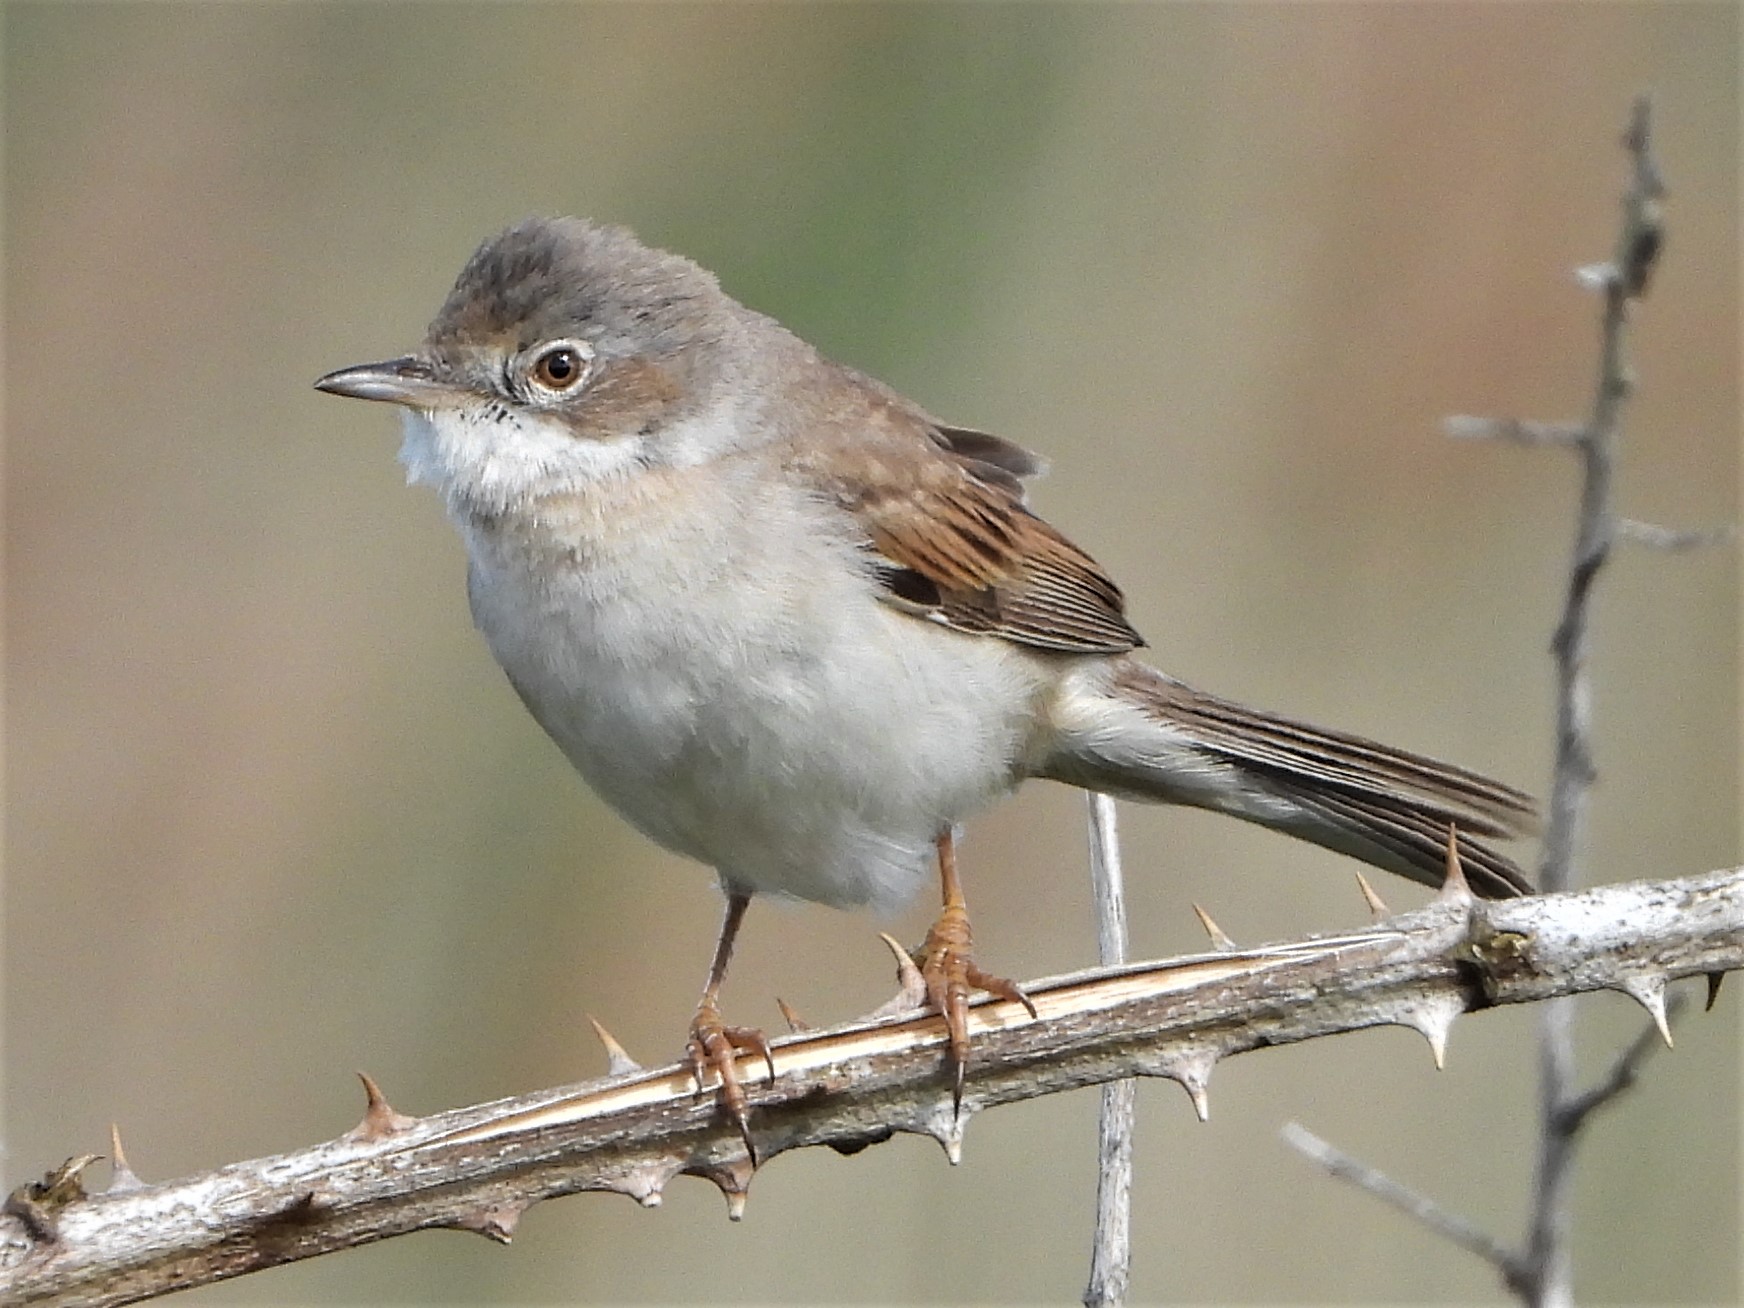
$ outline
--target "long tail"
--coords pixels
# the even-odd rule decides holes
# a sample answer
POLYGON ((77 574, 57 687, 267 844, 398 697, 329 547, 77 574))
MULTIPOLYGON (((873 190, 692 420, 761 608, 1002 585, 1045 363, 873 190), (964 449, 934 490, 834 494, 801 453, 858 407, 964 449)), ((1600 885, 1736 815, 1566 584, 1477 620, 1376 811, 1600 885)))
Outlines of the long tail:
POLYGON ((1464 872, 1476 892, 1497 899, 1531 892, 1531 884, 1512 860, 1470 837, 1508 837, 1532 830, 1537 812, 1531 796, 1478 774, 1356 736, 1299 723, 1201 693, 1133 659, 1087 666, 1055 706, 1056 742, 1039 775, 1124 796, 1208 808, 1281 831, 1426 884, 1439 884, 1444 874, 1449 827, 1457 828, 1464 872))

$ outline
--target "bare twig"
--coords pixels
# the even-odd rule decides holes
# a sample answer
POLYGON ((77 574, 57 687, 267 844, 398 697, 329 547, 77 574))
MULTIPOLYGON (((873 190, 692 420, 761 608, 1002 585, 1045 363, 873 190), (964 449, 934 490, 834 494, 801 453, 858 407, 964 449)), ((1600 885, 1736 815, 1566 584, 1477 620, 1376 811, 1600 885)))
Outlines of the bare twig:
POLYGON ((1700 529, 1676 529, 1628 518, 1618 518, 1617 526, 1619 536, 1633 544, 1668 552, 1687 552, 1703 548, 1733 543, 1737 536, 1737 527, 1731 523, 1700 529))
MULTIPOLYGON (((1492 1264, 1515 1293, 1529 1294, 1534 1272, 1523 1256, 1510 1249, 1467 1218, 1443 1207, 1432 1199, 1336 1148, 1293 1121, 1280 1132, 1288 1144, 1338 1178, 1346 1180, 1407 1214, 1429 1229, 1492 1264)), ((1665 1043, 1658 1022, 1650 1021, 1634 1041, 1620 1054, 1606 1074, 1587 1091, 1564 1102, 1563 1132, 1572 1137, 1593 1113, 1633 1087, 1643 1064, 1665 1043)), ((1685 1005, 1685 996, 1677 995, 1669 1002, 1667 1020, 1675 1020, 1685 1005)))
MULTIPOLYGON (((1086 1308, 1116 1308, 1125 1303, 1130 1282, 1132 1153, 1137 1081, 1127 1077, 1104 1085, 1099 1119, 1098 1174, 1095 1232, 1090 1275, 1082 1300, 1086 1308)), ((1089 842, 1100 962, 1105 966, 1124 964, 1127 956, 1127 918, 1114 798, 1094 792, 1088 794, 1089 842)))
MULTIPOLYGON (((953 1111, 941 1018, 912 1014, 776 1039, 774 1083, 747 1076, 759 1159, 819 1143, 850 1153, 904 1131, 954 1144, 972 1113, 999 1104, 1137 1075, 1172 1077, 1201 1097, 1214 1062, 1237 1053, 1388 1023, 1438 1031, 1452 1013, 1607 987, 1633 993, 1644 984, 1744 967, 1744 868, 1673 881, 1612 885, 1574 894, 1489 902, 1443 896, 1421 910, 1348 935, 1087 972, 1026 985, 1040 1018, 1007 1001, 985 998, 969 1012, 974 1054, 960 1116, 953 1111)), ((672 1065, 413 1120, 378 1110, 373 1127, 294 1153, 237 1164, 178 1181, 89 1196, 73 1184, 27 1193, 0 1213, 0 1303, 115 1305, 415 1230, 446 1225, 508 1240, 520 1213, 537 1200, 585 1190, 613 1190, 654 1206, 674 1175, 704 1175, 724 1191, 731 1214, 742 1211, 753 1170, 736 1126, 722 1118, 713 1095, 696 1093, 687 1068, 672 1065)))
MULTIPOLYGON (((1645 95, 1635 101, 1623 142, 1632 164, 1614 258, 1577 270, 1580 283, 1604 295, 1598 380, 1589 418, 1581 423, 1461 416, 1445 421, 1449 436, 1572 448, 1581 459, 1583 478, 1575 546, 1562 614, 1554 638, 1557 716, 1556 754, 1539 883, 1544 892, 1565 892, 1572 884, 1594 769, 1591 723, 1591 690, 1587 673, 1588 608, 1594 583, 1617 539, 1630 539, 1662 549, 1681 550, 1732 539, 1731 527, 1705 532, 1680 532, 1616 517, 1611 492, 1623 411, 1634 384, 1624 351, 1630 305, 1644 294, 1663 244, 1661 202, 1665 187, 1651 148, 1651 103, 1645 95)), ((1572 1302, 1569 1189, 1574 1139, 1591 1112, 1629 1087, 1657 1037, 1671 1041, 1663 980, 1645 978, 1622 988, 1646 1008, 1654 1023, 1618 1060, 1606 1078, 1584 1094, 1575 1094, 1572 999, 1555 998, 1540 1010, 1540 1144, 1529 1233, 1524 1251, 1510 1254, 1488 1237, 1423 1197, 1325 1146, 1317 1156, 1338 1159, 1340 1173, 1403 1208, 1502 1269, 1509 1287, 1536 1308, 1562 1308, 1572 1302)))
POLYGON ((1501 441, 1531 446, 1552 446, 1575 447, 1586 441, 1588 428, 1580 423, 1535 421, 1512 418, 1493 418, 1458 415, 1444 419, 1443 427, 1445 435, 1456 439, 1501 441))
POLYGON ((1397 1208, 1434 1232, 1491 1263, 1511 1284, 1519 1272, 1518 1259, 1514 1253, 1469 1220, 1336 1148, 1294 1121, 1289 1123, 1280 1131, 1286 1142, 1337 1178, 1344 1179, 1397 1208))
MULTIPOLYGON (((1666 1043, 1657 1022, 1650 1021, 1632 1043, 1619 1054, 1605 1076, 1584 1092, 1566 1100, 1563 1105, 1564 1130, 1571 1135, 1579 1131, 1590 1115, 1633 1087, 1645 1062, 1666 1043)), ((1686 997, 1681 994, 1673 997, 1668 1005, 1667 1022, 1674 1022, 1686 1004, 1686 997)))
MULTIPOLYGON (((1651 101, 1644 95, 1635 100, 1623 142, 1632 164, 1616 251, 1602 284, 1599 373, 1585 440, 1578 447, 1582 468, 1582 488, 1573 561, 1563 611, 1552 645, 1556 669, 1557 741, 1539 884, 1548 893, 1573 886, 1576 857, 1585 825, 1588 795, 1596 774, 1592 749, 1591 690, 1587 669, 1589 600, 1596 577, 1608 558, 1617 530, 1611 491, 1624 408, 1633 383, 1624 348, 1631 301, 1644 292, 1661 245, 1660 199, 1665 189, 1651 151, 1651 101)), ((1571 1191, 1574 1132, 1566 1112, 1575 1079, 1572 1003, 1565 999, 1547 1004, 1540 1013, 1539 1147, 1524 1264, 1518 1288, 1533 1308, 1564 1308, 1572 1303, 1571 1191)))

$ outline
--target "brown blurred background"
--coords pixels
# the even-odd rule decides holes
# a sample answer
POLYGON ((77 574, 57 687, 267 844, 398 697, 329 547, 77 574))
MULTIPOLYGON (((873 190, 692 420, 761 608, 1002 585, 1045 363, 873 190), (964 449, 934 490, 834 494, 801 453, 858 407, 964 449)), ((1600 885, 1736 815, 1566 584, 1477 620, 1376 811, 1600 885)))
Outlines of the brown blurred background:
MULTIPOLYGON (((1671 226, 1660 278, 1636 319, 1640 382, 1618 494, 1627 514, 1682 525, 1738 516, 1738 25, 1732 6, 10 5, 4 6, 6 366, 6 1186, 124 1131, 137 1170, 161 1179, 334 1136, 361 1112, 353 1068, 371 1070, 403 1111, 424 1112, 599 1074, 605 1063, 582 1018, 595 1013, 645 1062, 676 1056, 719 911, 710 876, 640 839, 594 800, 523 711, 467 623, 460 547, 431 496, 403 488, 392 415, 312 392, 316 374, 411 346, 476 241, 522 214, 574 212, 621 222, 716 269, 731 292, 951 419, 1011 435, 1054 458, 1039 507, 1111 566, 1165 668, 1228 694, 1443 755, 1543 790, 1551 736, 1547 643, 1566 566, 1576 479, 1566 457, 1445 440, 1443 414, 1581 415, 1592 387, 1596 306, 1570 272, 1609 253, 1624 162, 1615 140, 1634 92, 1655 89, 1671 226)), ((202 1292, 203 1301, 1074 1301, 1086 1271, 1097 1098, 1086 1091, 980 1117, 954 1170, 930 1142, 904 1138, 848 1161, 821 1150, 780 1158, 759 1177, 742 1227, 703 1181, 675 1181, 660 1212, 593 1195, 534 1209, 509 1252, 451 1233, 424 1234, 202 1292)), ((1212 1302, 1497 1301, 1489 1269, 1305 1165, 1276 1136, 1293 1117, 1513 1239, 1531 1178, 1532 1014, 1513 1010, 1460 1022, 1440 1075, 1417 1036, 1396 1028, 1233 1060, 1213 1077, 1208 1126, 1169 1082, 1141 1093, 1135 1296, 1212 1302)), ((1739 858, 1738 566, 1728 550, 1674 558, 1625 551, 1604 579, 1594 636, 1601 769, 1585 875, 1594 881, 1700 872, 1739 858)), ((1739 1284, 1739 994, 1728 991, 1585 1144, 1577 1193, 1579 1291, 1592 1302, 1736 1302, 1739 1284)), ((1364 922, 1348 862, 1206 815, 1124 809, 1138 954, 1199 949, 1195 899, 1245 942, 1364 922)), ((985 962, 1021 978, 1094 959, 1079 795, 1039 785, 971 827, 964 867, 985 962)), ((752 913, 728 992, 729 1016, 776 1026, 775 993, 818 1022, 862 1012, 889 993, 888 963, 868 917, 770 904, 752 913)), ((1643 1021, 1624 997, 1582 1002, 1583 1065, 1596 1072, 1643 1021)), ((925 905, 892 926, 918 939, 925 905)))

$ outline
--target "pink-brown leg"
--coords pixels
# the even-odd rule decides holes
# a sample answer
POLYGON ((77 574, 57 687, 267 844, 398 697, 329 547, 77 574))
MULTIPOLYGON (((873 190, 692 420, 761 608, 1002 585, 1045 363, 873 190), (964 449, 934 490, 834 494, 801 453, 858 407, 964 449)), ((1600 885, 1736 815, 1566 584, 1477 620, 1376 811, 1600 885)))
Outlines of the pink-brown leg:
POLYGON ((1033 1018, 1037 1015, 1033 1003, 1013 981, 983 972, 973 961, 971 927, 955 863, 953 838, 949 830, 936 841, 942 889, 942 908, 917 957, 929 1001, 945 1019, 949 1040, 949 1057, 953 1072, 953 1101, 960 1109, 969 1055, 968 1002, 971 991, 977 988, 1024 1006, 1033 1018))
POLYGON ((775 1075, 772 1053, 763 1032, 754 1028, 726 1026, 718 1008, 719 994, 740 926, 750 901, 750 895, 730 892, 707 981, 690 1028, 687 1053, 699 1092, 704 1088, 707 1069, 713 1068, 719 1080, 719 1102, 736 1125, 754 1162, 757 1157, 749 1130, 747 1099, 737 1071, 737 1058, 742 1053, 761 1054, 772 1081, 775 1075))

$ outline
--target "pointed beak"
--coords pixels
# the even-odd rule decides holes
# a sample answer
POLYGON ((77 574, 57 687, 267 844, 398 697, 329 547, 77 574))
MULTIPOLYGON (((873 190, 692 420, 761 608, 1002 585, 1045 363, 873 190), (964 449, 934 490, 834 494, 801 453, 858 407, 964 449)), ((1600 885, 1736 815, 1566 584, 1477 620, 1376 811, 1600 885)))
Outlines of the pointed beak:
POLYGON ((340 396, 392 403, 416 409, 431 410, 453 406, 467 398, 466 388, 438 378, 427 361, 417 356, 405 356, 392 360, 338 369, 319 378, 314 384, 317 390, 340 396))

